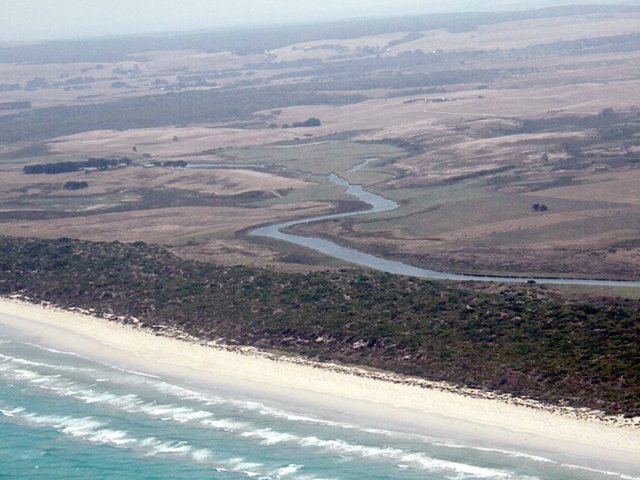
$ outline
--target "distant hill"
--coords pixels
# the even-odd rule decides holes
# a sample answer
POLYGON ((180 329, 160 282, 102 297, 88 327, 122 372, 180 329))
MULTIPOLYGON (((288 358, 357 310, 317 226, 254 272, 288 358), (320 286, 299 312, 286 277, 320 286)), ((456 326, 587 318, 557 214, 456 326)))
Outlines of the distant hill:
POLYGON ((62 63, 85 62, 114 62, 126 60, 129 55, 158 50, 175 50, 190 49, 208 52, 219 51, 230 51, 242 54, 258 53, 296 43, 332 38, 342 39, 396 32, 412 32, 436 29, 448 29, 452 31, 471 31, 482 25, 521 20, 590 14, 616 13, 640 10, 640 7, 616 5, 574 5, 522 11, 493 13, 487 12, 453 13, 355 20, 339 22, 212 30, 206 31, 149 35, 133 35, 125 37, 57 41, 0 48, 0 63, 62 63))

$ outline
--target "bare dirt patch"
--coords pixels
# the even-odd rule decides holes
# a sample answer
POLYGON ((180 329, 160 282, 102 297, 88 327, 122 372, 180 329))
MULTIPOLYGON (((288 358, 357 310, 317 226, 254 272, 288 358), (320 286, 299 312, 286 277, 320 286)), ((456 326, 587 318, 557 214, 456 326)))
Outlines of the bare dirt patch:
POLYGON ((0 224, 3 234, 15 236, 28 236, 46 238, 54 238, 67 237, 87 240, 132 242, 137 241, 166 245, 199 244, 209 238, 231 236, 236 232, 266 222, 273 222, 296 216, 314 215, 326 210, 325 206, 315 203, 285 206, 279 206, 263 209, 245 208, 201 207, 167 208, 133 211, 38 221, 13 221, 0 224))
POLYGON ((399 45, 391 48, 391 53, 396 53, 421 49, 425 51, 441 50, 482 48, 491 49, 519 48, 558 41, 566 41, 603 36, 617 35, 623 32, 640 32, 640 14, 615 14, 606 17, 598 16, 582 16, 555 18, 540 20, 532 20, 518 21, 482 26, 472 31, 455 33, 443 30, 437 30, 425 32, 425 36, 421 39, 399 45))
POLYGON ((279 190, 305 188, 309 183, 293 178, 288 178, 265 172, 245 170, 215 169, 182 169, 130 167, 111 171, 86 173, 79 172, 51 175, 26 175, 19 171, 11 171, 3 172, 3 181, 0 187, 0 199, 5 199, 26 196, 36 197, 44 195, 80 197, 90 195, 133 192, 141 188, 173 188, 220 196, 230 196, 255 191, 272 193, 277 196, 279 190), (72 191, 62 188, 67 181, 87 181, 88 188, 72 191))
POLYGON ((199 244, 190 244, 171 247, 171 251, 183 258, 222 265, 234 266, 243 265, 273 270, 303 273, 330 269, 345 268, 340 262, 334 261, 330 258, 300 247, 290 247, 287 252, 282 252, 279 248, 275 248, 268 242, 258 242, 253 239, 247 239, 243 235, 232 239, 215 238, 199 244))
POLYGON ((276 141, 291 140, 295 138, 295 133, 285 130, 215 128, 196 126, 184 128, 173 127, 134 129, 124 131, 106 130, 91 131, 52 140, 48 145, 52 153, 81 156, 135 156, 145 153, 157 158, 199 157, 204 151, 228 148, 240 145, 257 145, 276 141), (132 150, 136 146, 136 153, 132 150))

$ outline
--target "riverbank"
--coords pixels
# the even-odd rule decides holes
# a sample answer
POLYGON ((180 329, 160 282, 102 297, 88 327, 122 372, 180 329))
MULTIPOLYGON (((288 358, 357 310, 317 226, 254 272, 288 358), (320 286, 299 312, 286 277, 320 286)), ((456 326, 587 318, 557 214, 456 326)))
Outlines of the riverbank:
POLYGON ((290 243, 310 249, 343 261, 382 272, 419 278, 463 282, 531 283, 537 283, 545 285, 566 285, 640 288, 640 280, 616 280, 569 278, 526 277, 522 276, 459 274, 443 271, 437 271, 415 266, 398 261, 383 258, 352 248, 343 246, 324 238, 296 235, 285 231, 292 227, 317 222, 384 212, 397 209, 399 205, 394 201, 366 190, 358 185, 352 185, 346 180, 331 173, 329 180, 339 186, 344 187, 347 194, 370 206, 367 210, 317 216, 263 226, 250 231, 250 235, 265 237, 290 243))
POLYGON ((500 401, 487 395, 484 399, 462 390, 455 392, 444 383, 440 389, 421 386, 406 379, 406 383, 397 383, 398 376, 367 378, 360 369, 338 368, 301 360, 290 361, 259 354, 250 349, 234 351, 151 334, 143 330, 79 313, 47 308, 11 299, 0 299, 0 322, 6 335, 52 348, 76 353, 91 359, 150 374, 202 385, 221 385, 304 410, 320 411, 324 417, 355 419, 365 424, 373 422, 378 427, 424 434, 452 437, 474 444, 530 452, 593 468, 623 467, 626 472, 640 471, 640 430, 629 426, 605 424, 597 419, 577 418, 579 411, 530 408, 500 401))

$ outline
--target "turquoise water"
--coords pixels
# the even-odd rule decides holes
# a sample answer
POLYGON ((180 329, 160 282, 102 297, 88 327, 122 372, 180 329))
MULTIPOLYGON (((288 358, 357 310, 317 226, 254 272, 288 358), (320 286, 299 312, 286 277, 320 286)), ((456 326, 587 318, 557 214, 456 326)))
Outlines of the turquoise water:
POLYGON ((206 390, 98 363, 76 355, 9 340, 0 340, 0 478, 129 479, 296 479, 300 480, 341 479, 502 479, 524 480, 545 479, 631 480, 637 478, 612 471, 594 471, 523 452, 466 446, 452 440, 378 429, 375 425, 363 425, 325 420, 310 413, 291 412, 257 398, 248 398, 214 390, 206 390))

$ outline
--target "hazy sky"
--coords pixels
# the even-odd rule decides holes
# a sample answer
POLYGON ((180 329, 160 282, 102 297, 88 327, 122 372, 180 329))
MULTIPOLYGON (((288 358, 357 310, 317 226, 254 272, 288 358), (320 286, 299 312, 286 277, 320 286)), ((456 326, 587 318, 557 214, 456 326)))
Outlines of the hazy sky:
POLYGON ((160 32, 228 26, 319 21, 359 17, 454 11, 520 9, 557 4, 582 3, 634 3, 627 0, 456 0, 2 0, 0 11, 0 41, 19 41, 160 32))

